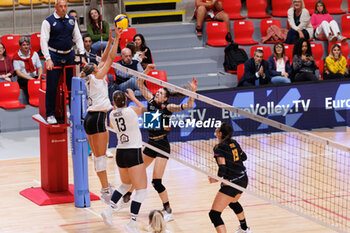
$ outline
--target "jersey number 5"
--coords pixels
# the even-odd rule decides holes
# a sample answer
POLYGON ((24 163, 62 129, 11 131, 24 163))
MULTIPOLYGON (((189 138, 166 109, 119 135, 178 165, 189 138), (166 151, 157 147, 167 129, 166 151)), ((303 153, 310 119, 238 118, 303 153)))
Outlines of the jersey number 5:
POLYGON ((125 131, 126 129, 125 121, 124 118, 120 117, 122 118, 117 118, 115 119, 117 127, 119 132, 125 131))

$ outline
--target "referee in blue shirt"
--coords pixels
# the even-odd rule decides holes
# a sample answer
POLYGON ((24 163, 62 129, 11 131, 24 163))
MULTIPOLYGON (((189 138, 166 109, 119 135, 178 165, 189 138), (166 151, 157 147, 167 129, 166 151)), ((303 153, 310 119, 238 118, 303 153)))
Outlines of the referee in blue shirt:
MULTIPOLYGON (((43 21, 41 29, 41 42, 40 40, 41 49, 46 61, 47 76, 46 99, 46 110, 47 122, 50 124, 56 124, 57 122, 55 116, 56 94, 58 82, 62 71, 63 71, 64 66, 74 65, 74 58, 73 39, 78 49, 79 54, 84 54, 84 48, 82 38, 79 29, 78 24, 75 19, 67 14, 67 0, 56 0, 55 5, 55 12, 49 16, 43 21), (54 67, 58 67, 62 67, 62 69, 51 69, 54 67)), ((71 91, 71 81, 73 74, 73 69, 66 69, 66 82, 68 90, 71 91)), ((83 57, 83 63, 86 63, 85 59, 83 57)))

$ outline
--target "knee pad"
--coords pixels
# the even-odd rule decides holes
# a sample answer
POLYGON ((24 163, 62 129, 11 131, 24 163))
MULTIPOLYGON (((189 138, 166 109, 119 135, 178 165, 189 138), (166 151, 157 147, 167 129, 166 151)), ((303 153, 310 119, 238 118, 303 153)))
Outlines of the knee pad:
POLYGON ((234 212, 235 214, 239 214, 243 212, 243 209, 240 203, 238 202, 234 202, 236 203, 230 203, 229 206, 234 212))
POLYGON ((153 179, 152 182, 152 184, 155 189, 158 193, 161 193, 167 189, 162 185, 162 179, 153 179))
POLYGON ((116 190, 123 195, 129 191, 131 189, 132 185, 133 184, 126 184, 122 183, 116 190))
POLYGON ((106 156, 104 155, 102 156, 94 156, 94 161, 95 171, 97 172, 101 172, 106 170, 106 156))
POLYGON ((139 189, 141 190, 137 190, 136 189, 135 194, 133 197, 133 201, 135 201, 140 203, 144 202, 143 201, 146 197, 147 193, 147 189, 139 189))
POLYGON ((221 212, 215 211, 216 210, 212 210, 209 212, 209 216, 211 220, 211 221, 214 225, 216 227, 224 224, 224 223, 221 217, 221 212))

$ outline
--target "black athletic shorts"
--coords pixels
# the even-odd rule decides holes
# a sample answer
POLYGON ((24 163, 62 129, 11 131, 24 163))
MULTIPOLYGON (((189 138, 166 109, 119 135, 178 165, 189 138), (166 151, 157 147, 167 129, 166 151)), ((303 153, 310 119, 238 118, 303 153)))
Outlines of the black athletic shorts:
MULTIPOLYGON (((234 197, 238 194, 240 194, 243 192, 230 186, 225 184, 221 183, 221 187, 219 191, 220 192, 232 197, 234 197)), ((246 188, 248 185, 248 177, 246 173, 242 178, 238 179, 231 180, 231 182, 244 188, 246 188)))
MULTIPOLYGON (((170 154, 170 145, 168 140, 166 136, 162 137, 164 138, 156 139, 149 139, 147 143, 162 150, 170 154)), ((144 154, 150 157, 154 158, 159 157, 169 159, 168 157, 155 151, 151 149, 146 146, 144 150, 143 151, 144 154)))
POLYGON ((88 112, 85 117, 84 122, 84 126, 85 132, 89 135, 91 135, 99 133, 106 132, 106 116, 107 116, 106 112, 88 112))
POLYGON ((116 154, 116 162, 119 168, 129 168, 143 163, 141 148, 128 148, 124 149, 117 149, 116 154))

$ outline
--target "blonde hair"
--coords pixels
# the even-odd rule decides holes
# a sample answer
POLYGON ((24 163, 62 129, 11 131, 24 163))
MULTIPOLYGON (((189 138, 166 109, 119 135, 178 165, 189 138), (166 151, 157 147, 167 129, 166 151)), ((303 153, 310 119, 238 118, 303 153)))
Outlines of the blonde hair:
MULTIPOLYGON (((300 8, 304 9, 305 7, 304 1, 302 0, 300 0, 301 2, 302 7, 300 8)), ((295 9, 294 6, 294 4, 295 0, 292 0, 292 8, 295 9)))
POLYGON ((149 215, 150 227, 153 232, 154 233, 165 233, 166 231, 166 224, 164 220, 162 212, 159 210, 152 210, 149 215))

